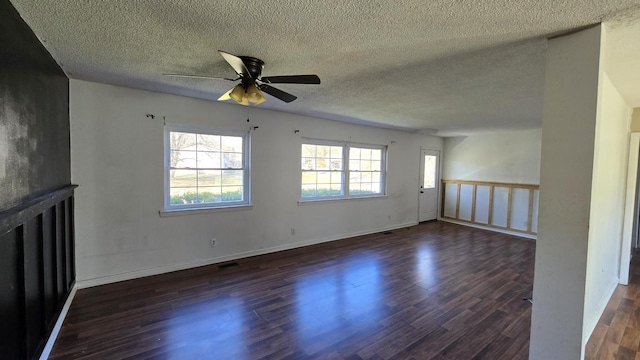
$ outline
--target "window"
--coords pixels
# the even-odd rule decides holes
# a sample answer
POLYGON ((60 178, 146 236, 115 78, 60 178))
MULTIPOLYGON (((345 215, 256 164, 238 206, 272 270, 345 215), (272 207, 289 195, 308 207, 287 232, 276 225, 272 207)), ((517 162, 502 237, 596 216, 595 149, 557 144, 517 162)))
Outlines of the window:
POLYGON ((197 130, 172 126, 166 126, 165 134, 165 210, 179 209, 228 207, 249 204, 249 189, 248 132, 221 132, 197 130))
POLYGON ((382 149, 377 149, 357 147, 349 147, 349 193, 352 195, 376 195, 382 193, 382 149))
POLYGON ((340 196, 344 195, 343 151, 343 146, 313 144, 302 144, 302 178, 301 197, 306 198, 340 196))
POLYGON ((301 159, 301 200, 308 200, 338 198, 347 198, 385 195, 385 166, 386 147, 316 140, 308 140, 302 144, 301 159))

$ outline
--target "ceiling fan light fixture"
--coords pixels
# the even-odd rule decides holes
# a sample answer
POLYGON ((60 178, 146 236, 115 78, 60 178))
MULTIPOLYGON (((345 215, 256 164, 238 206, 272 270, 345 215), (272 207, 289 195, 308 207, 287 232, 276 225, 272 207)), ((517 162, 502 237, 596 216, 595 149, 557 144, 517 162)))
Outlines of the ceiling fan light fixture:
POLYGON ((247 93, 245 89, 245 92, 243 94, 242 101, 238 103, 240 103, 242 105, 246 106, 250 105, 249 99, 247 93))
POLYGON ((257 87, 256 85, 250 85, 247 89, 246 93, 248 97, 249 102, 250 102, 256 105, 263 103, 266 100, 262 93, 257 87))
POLYGON ((239 84, 234 87, 229 94, 229 97, 238 103, 242 104, 243 98, 245 95, 245 91, 242 85, 239 84))
POLYGON ((220 101, 224 101, 229 100, 231 99, 230 94, 233 89, 231 89, 222 95, 216 100, 220 101))

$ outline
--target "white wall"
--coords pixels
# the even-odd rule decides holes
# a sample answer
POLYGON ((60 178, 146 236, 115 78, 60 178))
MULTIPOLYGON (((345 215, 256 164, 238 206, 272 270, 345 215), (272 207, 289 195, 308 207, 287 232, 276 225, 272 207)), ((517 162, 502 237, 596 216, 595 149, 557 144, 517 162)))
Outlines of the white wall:
POLYGON ((420 147, 442 150, 442 138, 355 125, 217 102, 195 99, 74 80, 70 81, 72 182, 80 185, 76 193, 76 236, 77 276, 81 287, 198 265, 409 225, 417 223, 417 196, 420 147), (158 211, 163 208, 163 115, 168 123, 227 129, 247 129, 251 126, 259 126, 251 135, 252 157, 252 209, 160 218, 158 211), (388 197, 375 199, 340 201, 298 205, 300 173, 300 146, 303 137, 388 145, 388 197), (211 237, 217 238, 217 247, 211 248, 208 242, 211 237), (147 113, 155 114, 155 119, 146 118, 147 113))
POLYGON ((540 168, 541 140, 542 129, 532 129, 528 130, 494 132, 463 137, 444 138, 443 165, 443 179, 464 180, 535 184, 539 184, 540 168))
MULTIPOLYGON (((594 153, 588 252, 584 317, 583 344, 587 342, 619 281, 619 270, 623 223, 625 208, 625 200, 629 150, 629 142, 632 108, 627 105, 616 88, 602 69, 606 67, 607 54, 602 52, 598 100, 598 109, 594 153)), ((607 31, 603 31, 602 44, 607 40, 607 31)))
POLYGON ((548 47, 544 97, 538 233, 536 251, 530 348, 530 360, 567 359, 578 359, 582 357, 583 324, 588 242, 597 109, 601 27, 597 26, 577 33, 549 40, 548 47))

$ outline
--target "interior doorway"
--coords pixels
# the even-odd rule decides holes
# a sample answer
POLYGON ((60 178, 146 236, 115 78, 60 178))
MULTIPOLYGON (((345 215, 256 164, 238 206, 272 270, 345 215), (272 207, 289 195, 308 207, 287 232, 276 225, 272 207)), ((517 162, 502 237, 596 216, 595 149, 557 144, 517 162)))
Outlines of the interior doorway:
POLYGON ((421 149, 419 187, 419 212, 418 216, 419 222, 428 221, 437 219, 438 211, 438 191, 439 187, 438 180, 439 166, 440 162, 438 150, 421 149))
POLYGON ((640 175, 638 171, 640 158, 640 132, 632 132, 630 138, 630 143, 628 165, 627 184, 622 243, 620 253, 619 280, 620 284, 627 285, 629 281, 629 276, 631 256, 633 250, 638 247, 638 217, 640 214, 638 211, 640 205, 638 188, 640 187, 639 179, 640 175))

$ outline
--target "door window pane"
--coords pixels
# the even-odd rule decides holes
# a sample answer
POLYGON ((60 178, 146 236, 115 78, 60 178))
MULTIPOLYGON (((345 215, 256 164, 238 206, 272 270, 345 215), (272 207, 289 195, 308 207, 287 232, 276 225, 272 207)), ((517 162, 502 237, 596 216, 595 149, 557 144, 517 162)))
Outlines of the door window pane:
POLYGON ((424 160, 424 180, 423 187, 426 189, 431 189, 435 188, 436 182, 436 156, 430 155, 425 155, 424 160))

